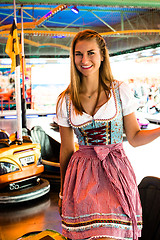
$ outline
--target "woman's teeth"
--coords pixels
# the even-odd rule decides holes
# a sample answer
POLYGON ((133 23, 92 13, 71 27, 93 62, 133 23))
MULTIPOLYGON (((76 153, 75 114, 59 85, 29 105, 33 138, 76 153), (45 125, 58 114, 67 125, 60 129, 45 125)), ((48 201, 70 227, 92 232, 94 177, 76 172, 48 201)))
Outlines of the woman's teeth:
POLYGON ((82 68, 87 69, 92 67, 92 65, 88 66, 82 66, 82 68))

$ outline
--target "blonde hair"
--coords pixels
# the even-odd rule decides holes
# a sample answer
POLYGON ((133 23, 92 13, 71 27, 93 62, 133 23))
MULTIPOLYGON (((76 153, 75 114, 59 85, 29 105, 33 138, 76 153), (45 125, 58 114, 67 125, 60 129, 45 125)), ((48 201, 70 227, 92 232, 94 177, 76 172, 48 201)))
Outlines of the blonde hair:
POLYGON ((59 101, 64 98, 66 94, 69 94, 72 102, 75 109, 76 113, 82 114, 83 110, 83 108, 80 101, 79 95, 81 84, 81 74, 77 69, 75 65, 74 59, 75 49, 76 44, 78 41, 95 39, 100 50, 103 60, 100 67, 99 74, 99 83, 103 88, 106 92, 108 99, 109 99, 113 77, 110 65, 109 59, 109 55, 104 38, 97 32, 93 30, 85 30, 77 33, 72 42, 71 46, 70 57, 71 61, 70 70, 71 76, 70 83, 66 89, 59 95, 57 103, 57 107, 58 107, 59 101))

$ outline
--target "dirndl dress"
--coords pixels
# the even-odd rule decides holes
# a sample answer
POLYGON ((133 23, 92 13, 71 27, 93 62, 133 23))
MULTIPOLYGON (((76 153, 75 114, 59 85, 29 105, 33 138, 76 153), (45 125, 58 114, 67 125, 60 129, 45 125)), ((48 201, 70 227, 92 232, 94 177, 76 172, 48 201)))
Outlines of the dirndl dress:
POLYGON ((136 179, 133 169, 124 151, 122 142, 123 136, 123 123, 122 119, 123 115, 121 98, 119 88, 119 82, 114 82, 111 98, 115 108, 115 114, 109 119, 98 119, 94 117, 85 123, 77 124, 72 104, 68 97, 66 97, 66 103, 67 117, 69 124, 74 130, 78 138, 79 148, 72 156, 69 162, 65 176, 62 205, 62 232, 65 237, 72 239, 90 239, 106 237, 122 240, 137 240, 141 236, 142 222, 142 211, 139 194, 137 186, 136 179))

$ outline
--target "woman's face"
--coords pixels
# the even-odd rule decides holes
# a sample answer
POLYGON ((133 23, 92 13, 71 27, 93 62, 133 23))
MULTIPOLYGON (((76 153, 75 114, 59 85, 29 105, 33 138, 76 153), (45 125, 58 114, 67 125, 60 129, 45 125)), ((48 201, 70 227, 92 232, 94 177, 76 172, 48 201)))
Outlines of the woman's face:
POLYGON ((101 63, 101 61, 103 60, 103 56, 102 58, 99 47, 95 39, 90 39, 92 40, 86 40, 78 41, 75 46, 75 54, 74 58, 75 64, 77 68, 84 76, 88 77, 92 75, 93 74, 98 73, 99 75, 99 70, 101 63))

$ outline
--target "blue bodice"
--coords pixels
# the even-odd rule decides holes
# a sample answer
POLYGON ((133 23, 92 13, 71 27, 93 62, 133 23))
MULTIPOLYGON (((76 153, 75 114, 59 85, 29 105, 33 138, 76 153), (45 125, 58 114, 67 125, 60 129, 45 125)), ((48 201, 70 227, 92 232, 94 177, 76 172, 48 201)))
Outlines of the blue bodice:
MULTIPOLYGON (((105 145, 110 144, 121 143, 123 139, 123 125, 122 112, 122 108, 120 96, 119 91, 119 84, 118 82, 114 82, 113 87, 113 93, 115 104, 116 111, 114 116, 108 119, 98 119, 93 116, 91 121, 78 125, 73 124, 72 120, 71 107, 70 101, 69 101, 67 97, 67 112, 69 125, 73 128, 76 135, 78 139, 78 144, 81 145, 105 145)), ((102 115, 103 117, 104 113, 102 110, 102 115)), ((77 117, 79 118, 82 116, 78 115, 77 117)))

